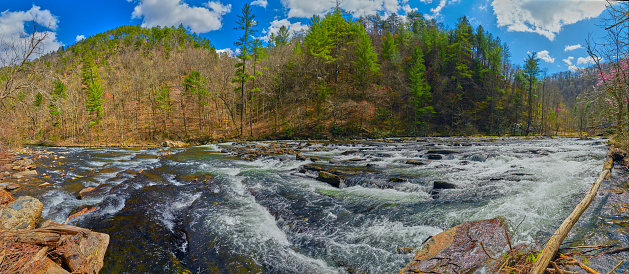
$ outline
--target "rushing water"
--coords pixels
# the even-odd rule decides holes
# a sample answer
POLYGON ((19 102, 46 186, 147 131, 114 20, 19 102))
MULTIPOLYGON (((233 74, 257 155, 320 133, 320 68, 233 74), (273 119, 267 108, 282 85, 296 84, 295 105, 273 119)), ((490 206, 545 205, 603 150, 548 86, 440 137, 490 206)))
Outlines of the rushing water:
MULTIPOLYGON (((65 158, 39 160, 38 170, 53 186, 25 188, 20 191, 40 198, 44 204, 43 218, 63 223, 73 209, 81 205, 95 205, 98 209, 68 223, 110 234, 111 240, 102 273, 217 273, 265 272, 270 273, 343 273, 355 271, 371 273, 395 273, 411 260, 414 254, 399 252, 405 248, 417 248, 427 238, 462 222, 503 216, 514 226, 522 222, 514 236, 516 242, 534 243, 545 239, 569 213, 595 180, 601 170, 606 150, 606 140, 485 138, 479 139, 394 139, 337 143, 313 142, 282 142, 301 147, 301 155, 320 159, 300 161, 293 154, 262 157, 254 161, 245 161, 221 151, 225 148, 243 145, 230 143, 177 149, 54 148, 65 158), (315 180, 312 174, 299 172, 301 166, 308 163, 343 170, 348 174, 340 188, 315 180), (434 181, 444 181, 458 185, 456 189, 442 190, 436 199, 430 195, 434 181), (78 191, 89 186, 98 186, 97 190, 80 200, 75 197, 78 191), (406 164, 406 160, 421 160, 425 165, 406 164), (389 182, 392 177, 404 179, 399 182, 389 182)), ((580 226, 587 227, 603 221, 595 220, 580 226)), ((274 142, 260 142, 264 147, 274 142)))

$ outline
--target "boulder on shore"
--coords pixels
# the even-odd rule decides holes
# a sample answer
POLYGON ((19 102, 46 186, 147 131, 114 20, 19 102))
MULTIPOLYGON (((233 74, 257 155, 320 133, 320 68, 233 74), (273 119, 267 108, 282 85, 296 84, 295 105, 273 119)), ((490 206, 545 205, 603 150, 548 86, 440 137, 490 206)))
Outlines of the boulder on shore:
POLYGON ((6 208, 3 209, 0 215, 0 229, 8 230, 27 229, 31 229, 35 228, 41 216, 43 208, 43 204, 36 198, 28 196, 22 196, 17 199, 7 204, 6 208))
POLYGON ((4 209, 9 203, 15 200, 10 193, 3 189, 0 189, 0 210, 4 209))
POLYGON ((499 253, 507 246, 508 242, 505 235, 505 226, 502 220, 498 218, 492 219, 466 222, 449 229, 432 237, 421 250, 417 252, 413 260, 402 269, 399 273, 472 273, 485 271, 489 273, 491 267, 494 262, 487 255, 488 252, 492 257, 500 257, 499 253))

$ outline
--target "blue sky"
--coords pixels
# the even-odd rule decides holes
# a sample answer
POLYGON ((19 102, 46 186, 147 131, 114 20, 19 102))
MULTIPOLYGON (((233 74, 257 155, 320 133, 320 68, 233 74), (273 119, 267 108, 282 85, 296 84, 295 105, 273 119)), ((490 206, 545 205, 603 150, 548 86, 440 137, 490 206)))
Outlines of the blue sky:
MULTIPOLYGON (((258 36, 263 37, 285 25, 290 26, 290 30, 304 30, 312 14, 322 14, 335 6, 335 0, 260 0, 238 1, 218 0, 209 1, 193 0, 42 0, 19 1, 4 1, 0 6, 0 37, 18 37, 26 31, 24 25, 35 18, 38 23, 51 26, 51 34, 45 45, 48 51, 57 49, 60 45, 70 46, 82 37, 87 37, 121 25, 138 24, 149 27, 181 24, 209 39, 217 49, 234 48, 233 43, 241 33, 234 30, 236 18, 245 2, 251 4, 260 31, 258 36)), ((452 28, 460 16, 467 15, 474 28, 479 24, 510 46, 513 64, 521 65, 529 52, 537 52, 542 59, 541 66, 551 73, 588 66, 591 62, 585 49, 587 36, 602 37, 603 28, 596 26, 604 13, 606 1, 602 0, 390 0, 341 0, 340 6, 356 16, 378 13, 386 17, 392 13, 404 15, 411 10, 415 10, 452 28)))

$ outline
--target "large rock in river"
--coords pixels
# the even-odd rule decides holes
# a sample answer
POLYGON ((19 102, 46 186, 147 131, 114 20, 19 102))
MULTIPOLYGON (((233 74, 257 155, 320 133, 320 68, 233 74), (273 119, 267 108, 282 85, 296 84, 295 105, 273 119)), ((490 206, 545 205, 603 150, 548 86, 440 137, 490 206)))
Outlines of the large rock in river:
POLYGON ((508 244, 505 234, 505 227, 503 221, 498 218, 494 219, 468 222, 458 225, 434 236, 428 242, 416 255, 413 260, 404 268, 399 273, 471 273, 483 271, 490 273, 491 266, 494 262, 488 257, 483 248, 493 257, 499 257, 501 252, 508 244))
POLYGON ((38 199, 28 196, 20 196, 18 199, 7 204, 7 207, 3 209, 0 218, 0 229, 10 230, 25 229, 33 229, 38 223, 42 213, 43 205, 38 199))
POLYGON ((342 180, 340 176, 324 171, 320 171, 318 175, 317 180, 328 183, 329 184, 335 187, 339 188, 342 180))

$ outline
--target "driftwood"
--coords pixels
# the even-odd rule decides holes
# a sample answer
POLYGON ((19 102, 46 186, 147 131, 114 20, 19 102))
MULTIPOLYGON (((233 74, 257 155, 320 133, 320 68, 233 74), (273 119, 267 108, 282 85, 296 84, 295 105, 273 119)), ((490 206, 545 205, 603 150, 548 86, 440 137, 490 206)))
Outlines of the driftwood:
POLYGON ((60 240, 62 235, 75 235, 82 232, 90 232, 89 230, 73 226, 58 224, 53 224, 48 227, 36 229, 22 230, 12 230, 0 231, 0 241, 15 242, 36 244, 48 246, 55 246, 60 240))
POLYGON ((551 260, 553 259, 564 239, 583 213, 589 206, 596 195, 601 184, 604 179, 609 178, 614 160, 610 158, 605 164, 603 171, 581 202, 577 205, 573 211, 564 221, 550 239, 542 252, 538 258, 533 268, 530 273, 533 274, 543 274, 546 270, 551 260))
MULTIPOLYGON (((30 267, 31 262, 44 262, 46 258, 46 251, 52 250, 48 253, 54 253, 62 260, 64 265, 68 267, 70 272, 77 273, 95 274, 99 272, 103 265, 103 260, 109 241, 109 236, 105 234, 93 232, 87 229, 48 221, 43 224, 40 229, 0 231, 0 243, 9 243, 43 246, 32 260, 29 260, 24 267, 30 267)), ((53 265, 45 267, 58 271, 53 273, 62 273, 61 267, 55 269, 53 265)))

